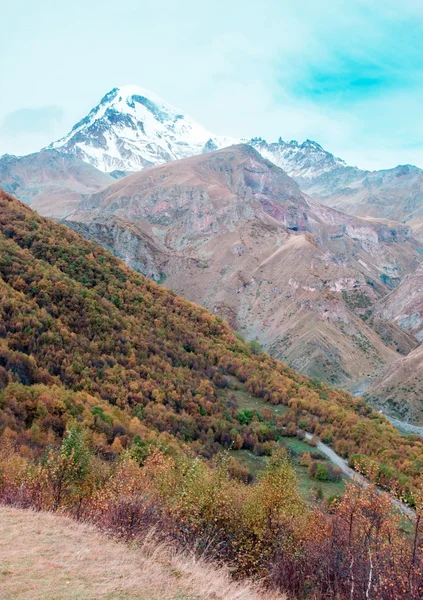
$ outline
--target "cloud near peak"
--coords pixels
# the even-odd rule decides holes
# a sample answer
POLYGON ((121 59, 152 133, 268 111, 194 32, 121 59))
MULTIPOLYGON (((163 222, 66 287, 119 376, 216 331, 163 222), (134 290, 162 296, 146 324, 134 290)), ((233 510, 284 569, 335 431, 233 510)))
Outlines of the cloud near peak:
POLYGON ((0 125, 0 133, 7 136, 12 135, 23 134, 27 135, 53 131, 58 123, 63 119, 64 111, 60 106, 54 105, 49 106, 33 107, 28 107, 20 108, 5 115, 0 125))

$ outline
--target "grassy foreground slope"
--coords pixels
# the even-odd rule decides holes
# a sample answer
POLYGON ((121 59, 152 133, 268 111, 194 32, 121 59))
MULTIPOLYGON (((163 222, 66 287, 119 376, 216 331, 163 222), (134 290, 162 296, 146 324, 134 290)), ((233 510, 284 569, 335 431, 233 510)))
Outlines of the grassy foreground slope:
POLYGON ((284 600, 284 595, 261 591, 251 584, 234 582, 226 569, 216 567, 197 558, 179 553, 164 545, 157 544, 151 539, 146 541, 139 547, 130 548, 126 545, 112 540, 92 527, 61 516, 0 506, 0 585, 2 600, 135 600, 284 600))
POLYGON ((318 385, 239 339, 222 320, 127 268, 121 260, 62 226, 39 216, 26 206, 5 193, 0 193, 0 391, 0 435, 6 433, 28 455, 35 455, 48 445, 60 443, 69 421, 74 419, 88 429, 92 448, 107 459, 132 446, 134 439, 158 436, 168 444, 188 444, 193 452, 210 457, 222 448, 243 448, 263 453, 269 452, 281 432, 298 427, 318 435, 343 456, 364 455, 374 460, 379 471, 379 483, 411 498, 411 489, 420 483, 423 464, 423 442, 417 438, 402 438, 385 418, 348 393, 318 385), (275 405, 282 404, 290 409, 283 414, 240 418, 239 409, 229 396, 217 393, 227 384, 226 375, 234 376, 245 385, 249 393, 275 405))

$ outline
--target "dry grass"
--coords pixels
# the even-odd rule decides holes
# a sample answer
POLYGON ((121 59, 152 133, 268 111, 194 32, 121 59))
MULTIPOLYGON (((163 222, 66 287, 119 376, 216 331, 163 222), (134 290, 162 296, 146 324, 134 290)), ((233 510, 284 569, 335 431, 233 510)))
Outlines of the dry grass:
POLYGON ((78 523, 67 517, 0 506, 0 596, 2 600, 133 600, 283 600, 284 596, 264 592, 248 583, 232 581, 227 570, 216 567, 192 556, 184 555, 149 540, 141 547, 132 547, 112 540, 89 525, 78 523))

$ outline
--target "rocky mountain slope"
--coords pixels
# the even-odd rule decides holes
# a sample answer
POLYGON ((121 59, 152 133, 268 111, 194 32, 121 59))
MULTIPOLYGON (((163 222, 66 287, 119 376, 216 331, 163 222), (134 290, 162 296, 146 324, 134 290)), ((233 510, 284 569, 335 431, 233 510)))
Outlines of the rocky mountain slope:
POLYGON ((326 380, 346 385, 369 378, 383 364, 391 364, 400 353, 407 354, 415 345, 414 339, 382 318, 372 319, 370 307, 418 265, 420 247, 412 238, 409 228, 388 222, 359 219, 326 207, 304 195, 296 184, 284 171, 262 157, 248 145, 241 145, 148 169, 130 175, 84 199, 76 212, 65 220, 68 225, 113 251, 131 266, 227 319, 231 325, 261 343, 275 355, 301 371, 326 380))
POLYGON ((391 169, 371 172, 358 169, 353 167, 339 166, 308 180, 298 179, 299 183, 305 191, 325 204, 358 216, 384 217, 409 224, 417 236, 421 236, 421 228, 423 220, 423 170, 408 164, 391 169))
POLYGON ((423 228, 423 170, 411 165, 400 165, 395 168, 377 171, 367 171, 348 165, 341 159, 335 157, 314 141, 307 140, 300 145, 297 141, 286 142, 281 139, 277 142, 269 144, 259 137, 248 141, 258 152, 285 170, 299 185, 304 192, 326 205, 357 216, 365 217, 386 218, 408 224, 412 229, 414 234, 421 239, 423 228))
POLYGON ((415 336, 419 342, 423 342, 423 266, 421 263, 418 268, 413 272, 406 276, 399 286, 379 302, 376 309, 380 316, 396 323, 403 329, 407 330, 415 336))
POLYGON ((383 369, 381 374, 372 384, 368 392, 368 397, 376 406, 380 406, 386 414, 412 423, 423 424, 423 406, 422 402, 423 392, 423 267, 421 263, 416 270, 405 277, 399 286, 375 304, 374 313, 394 323, 414 336, 421 343, 416 349, 405 357, 398 359, 389 369, 383 369))
POLYGON ((23 201, 29 204, 42 215, 51 217, 62 218, 75 209, 84 196, 101 187, 108 185, 114 181, 113 177, 70 155, 62 154, 53 150, 47 150, 21 157, 6 155, 0 157, 0 185, 4 190, 17 196, 23 201))
POLYGON ((397 418, 408 423, 423 425, 423 404, 422 400, 423 382, 423 345, 420 345, 408 355, 399 359, 388 368, 383 369, 380 375, 372 384, 366 393, 366 397, 374 406, 378 407, 386 414, 397 418))

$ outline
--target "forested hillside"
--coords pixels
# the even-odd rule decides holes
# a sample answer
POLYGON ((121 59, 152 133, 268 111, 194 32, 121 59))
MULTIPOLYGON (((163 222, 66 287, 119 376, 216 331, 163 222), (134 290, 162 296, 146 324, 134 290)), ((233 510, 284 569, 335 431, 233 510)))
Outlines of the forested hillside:
MULTIPOLYGON (((72 413, 74 404, 89 405, 96 401, 100 408, 119 421, 134 417, 146 427, 159 432, 165 432, 190 445, 195 452, 210 456, 222 447, 248 445, 276 439, 275 429, 295 422, 302 428, 323 438, 344 456, 362 453, 396 470, 402 484, 417 483, 421 475, 423 448, 421 440, 402 438, 385 418, 374 411, 361 400, 341 391, 318 385, 238 339, 223 321, 129 269, 120 260, 65 228, 41 217, 10 196, 2 194, 0 200, 0 342, 1 346, 0 375, 3 389, 3 426, 22 433, 31 447, 31 428, 35 422, 39 425, 38 444, 50 443, 52 437, 60 438, 66 427, 66 412, 72 413), (235 407, 216 392, 226 385, 226 374, 235 375, 255 395, 275 404, 286 404, 291 409, 271 427, 255 423, 241 424, 235 407), (19 403, 20 410, 14 410, 13 396, 19 393, 30 397, 45 394, 40 386, 23 390, 16 382, 28 387, 38 383, 51 388, 48 393, 73 398, 62 402, 68 408, 46 418, 30 407, 37 402, 29 398, 19 403), (54 386, 64 386, 68 391, 59 390, 54 386)), ((94 415, 89 424, 96 433, 95 443, 102 447, 108 443, 127 448, 131 437, 130 430, 122 425, 110 431, 108 420, 94 415)))
POLYGON ((13 504, 66 511, 90 519, 128 538, 139 533, 144 523, 159 523, 185 544, 214 539, 217 553, 234 565, 240 575, 265 574, 272 583, 301 597, 324 598, 328 584, 346 596, 352 573, 357 583, 353 598, 365 598, 370 556, 365 548, 379 551, 377 567, 380 577, 371 582, 380 599, 417 598, 423 588, 418 521, 414 549, 391 513, 391 502, 373 490, 350 491, 329 509, 307 507, 297 491, 295 479, 285 453, 280 454, 278 442, 281 433, 295 435, 300 430, 316 434, 375 482, 407 500, 420 514, 423 443, 419 437, 403 437, 383 418, 362 400, 308 379, 235 336, 224 321, 127 268, 122 261, 64 227, 43 218, 7 194, 0 193, 0 501, 13 504), (264 477, 249 486, 241 467, 217 456, 222 449, 244 448, 273 456, 264 477), (252 395, 273 405, 285 405, 288 410, 278 415, 268 410, 241 410, 227 389, 229 377, 238 379, 252 395), (395 570, 395 579, 383 580, 389 569, 395 570), (350 566, 354 554, 364 557, 350 566), (329 544, 326 553, 319 551, 323 543, 329 544))

